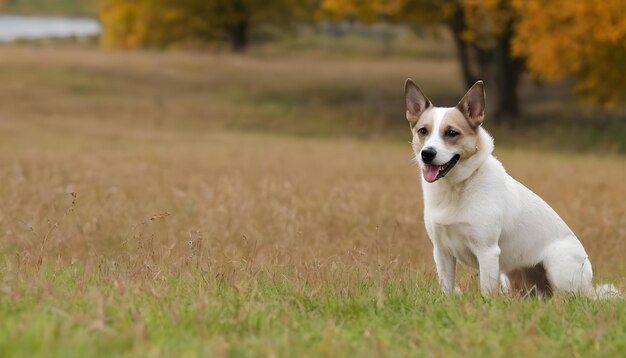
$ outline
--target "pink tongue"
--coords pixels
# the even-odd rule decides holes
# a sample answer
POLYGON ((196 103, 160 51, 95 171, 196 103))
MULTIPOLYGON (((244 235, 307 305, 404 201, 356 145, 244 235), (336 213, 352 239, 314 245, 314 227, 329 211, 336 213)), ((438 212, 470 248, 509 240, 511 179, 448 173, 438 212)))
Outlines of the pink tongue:
POLYGON ((433 165, 425 165, 423 169, 423 174, 424 178, 427 182, 431 183, 435 181, 438 174, 441 166, 433 165))

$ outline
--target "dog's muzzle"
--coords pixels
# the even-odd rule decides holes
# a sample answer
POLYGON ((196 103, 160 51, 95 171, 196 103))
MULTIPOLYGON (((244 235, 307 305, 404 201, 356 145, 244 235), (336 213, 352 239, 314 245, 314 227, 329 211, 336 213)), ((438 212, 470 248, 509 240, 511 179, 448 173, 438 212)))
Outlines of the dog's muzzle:
MULTIPOLYGON (((428 163, 432 162, 434 156, 430 158, 428 162, 424 159, 424 149, 422 152, 422 158, 424 161, 423 174, 424 178, 428 183, 432 183, 439 179, 444 177, 456 164, 460 158, 460 154, 455 154, 450 161, 442 165, 433 165, 428 163)), ((436 156, 436 150, 435 153, 436 156)))

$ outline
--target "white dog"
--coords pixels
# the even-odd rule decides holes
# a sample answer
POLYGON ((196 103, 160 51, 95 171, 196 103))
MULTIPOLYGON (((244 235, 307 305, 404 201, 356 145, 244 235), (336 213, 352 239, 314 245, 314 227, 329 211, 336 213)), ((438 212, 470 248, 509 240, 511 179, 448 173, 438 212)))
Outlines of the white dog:
POLYGON ((573 293, 580 293, 593 298, 619 295, 613 285, 604 285, 594 288, 592 284, 592 266, 582 244, 555 211, 538 196, 507 174, 501 163, 492 154, 494 147, 493 139, 482 126, 485 106, 485 95, 482 80, 473 85, 457 105, 450 108, 435 107, 410 78, 405 85, 406 113, 413 135, 412 144, 416 159, 422 170, 425 227, 434 247, 433 253, 441 289, 446 294, 455 290, 455 267, 458 260, 464 264, 479 269, 481 293, 485 296, 496 293, 500 283, 503 292, 537 293, 550 296, 555 290, 573 293))

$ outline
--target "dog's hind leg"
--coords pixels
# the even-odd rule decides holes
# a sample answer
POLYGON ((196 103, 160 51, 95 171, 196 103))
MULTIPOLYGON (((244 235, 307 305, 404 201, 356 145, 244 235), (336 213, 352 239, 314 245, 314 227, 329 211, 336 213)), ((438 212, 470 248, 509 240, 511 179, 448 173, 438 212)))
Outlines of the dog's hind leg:
POLYGON ((548 281, 551 287, 556 291, 560 291, 572 293, 580 293, 592 298, 594 294, 592 279, 593 274, 591 264, 585 251, 579 241, 574 238, 573 240, 569 239, 560 240, 547 247, 544 253, 543 265, 545 269, 548 281))

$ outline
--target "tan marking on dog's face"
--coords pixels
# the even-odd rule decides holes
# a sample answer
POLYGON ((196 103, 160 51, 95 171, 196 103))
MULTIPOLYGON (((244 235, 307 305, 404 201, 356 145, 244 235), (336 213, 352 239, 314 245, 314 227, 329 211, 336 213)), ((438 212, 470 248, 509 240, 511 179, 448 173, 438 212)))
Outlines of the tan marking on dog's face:
POLYGON ((415 125, 411 127, 411 129, 413 136, 413 140, 412 142, 414 150, 418 153, 421 149, 423 145, 426 141, 432 134, 433 126, 434 121, 432 108, 429 108, 421 114, 421 116, 416 120, 415 125), (426 134, 421 133, 420 131, 423 127, 426 131, 426 134))
POLYGON ((473 128, 465 117, 457 108, 453 108, 444 116, 439 127, 439 133, 438 133, 447 145, 451 147, 455 147, 460 150, 456 151, 460 154, 462 159, 470 157, 477 152, 478 142, 477 131, 473 128), (459 133, 455 135, 451 135, 454 133, 459 133))

